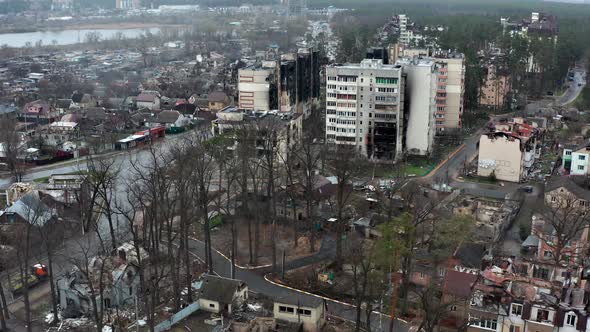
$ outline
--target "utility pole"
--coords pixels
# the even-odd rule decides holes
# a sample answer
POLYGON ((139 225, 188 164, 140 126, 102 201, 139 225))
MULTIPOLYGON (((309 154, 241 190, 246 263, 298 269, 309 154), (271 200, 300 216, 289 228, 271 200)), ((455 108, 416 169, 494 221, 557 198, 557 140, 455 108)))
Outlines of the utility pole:
MULTIPOLYGON (((389 332, 393 332, 394 330, 394 325, 396 313, 396 309, 398 300, 398 289, 397 285, 398 281, 398 274, 396 270, 392 269, 391 274, 392 272, 392 295, 391 316, 389 330, 389 332)), ((399 252, 396 248, 395 252, 394 257, 394 262, 397 262, 399 259, 399 252)))
POLYGON ((231 275, 231 279, 235 279, 235 264, 234 249, 232 245, 231 254, 230 267, 231 275))
POLYGON ((285 278, 285 251, 283 248, 282 255, 281 273, 281 277, 283 281, 285 278))

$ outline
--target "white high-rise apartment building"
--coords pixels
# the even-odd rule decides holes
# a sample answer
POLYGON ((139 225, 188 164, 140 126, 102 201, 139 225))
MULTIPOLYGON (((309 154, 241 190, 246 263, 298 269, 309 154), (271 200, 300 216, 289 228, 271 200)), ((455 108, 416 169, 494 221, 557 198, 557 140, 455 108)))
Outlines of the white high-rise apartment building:
POLYGON ((365 59, 359 64, 350 64, 327 67, 326 72, 327 77, 326 96, 326 139, 328 143, 356 146, 359 151, 368 158, 383 159, 396 159, 402 156, 403 148, 403 131, 405 80, 401 66, 385 64, 379 59, 365 59))
POLYGON ((412 30, 408 30, 408 17, 404 14, 403 14, 398 15, 398 16, 400 35, 399 39, 402 44, 407 46, 408 45, 409 45, 413 37, 413 33, 412 30))
POLYGON ((434 61, 428 58, 424 59, 416 58, 412 59, 404 58, 398 61, 406 75, 406 97, 408 102, 406 131, 405 144, 405 149, 408 154, 417 155, 426 155, 431 154, 434 142, 436 114, 436 100, 438 77, 437 67, 434 61))

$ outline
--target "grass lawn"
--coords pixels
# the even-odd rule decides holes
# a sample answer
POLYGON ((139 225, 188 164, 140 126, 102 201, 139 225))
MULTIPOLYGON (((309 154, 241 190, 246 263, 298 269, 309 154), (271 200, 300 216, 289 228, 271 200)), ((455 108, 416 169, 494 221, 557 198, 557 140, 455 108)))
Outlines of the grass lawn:
POLYGON ((580 110, 584 110, 590 108, 590 86, 586 85, 582 90, 578 97, 572 102, 572 105, 580 110))

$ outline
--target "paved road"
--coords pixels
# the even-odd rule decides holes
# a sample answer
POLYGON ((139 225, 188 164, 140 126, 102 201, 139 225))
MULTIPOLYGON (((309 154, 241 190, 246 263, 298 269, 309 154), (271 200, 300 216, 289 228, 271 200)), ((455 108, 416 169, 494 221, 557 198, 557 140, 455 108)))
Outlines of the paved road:
POLYGON ((564 106, 574 101, 579 95, 586 84, 586 80, 585 75, 586 75, 585 68, 585 64, 579 64, 574 70, 574 80, 569 82, 569 87, 564 94, 556 99, 555 104, 557 106, 564 106))
MULTIPOLYGON (((246 282, 250 290, 266 295, 273 299, 286 298, 298 299, 303 303, 307 300, 314 298, 314 296, 302 293, 275 285, 270 283, 265 280, 263 274, 257 271, 247 270, 236 268, 236 278, 246 282)), ((327 301, 328 313, 331 315, 354 321, 356 316, 355 308, 332 301, 327 301)), ((231 263, 225 258, 217 252, 213 251, 213 263, 214 272, 223 277, 231 277, 231 263)), ((386 316, 382 318, 383 325, 383 329, 379 329, 379 315, 373 314, 371 319, 372 331, 388 331, 389 320, 386 316)), ((201 241, 195 240, 191 240, 191 252, 200 259, 204 259, 204 245, 201 241)), ((395 332, 409 331, 409 326, 401 321, 395 321, 395 332)))

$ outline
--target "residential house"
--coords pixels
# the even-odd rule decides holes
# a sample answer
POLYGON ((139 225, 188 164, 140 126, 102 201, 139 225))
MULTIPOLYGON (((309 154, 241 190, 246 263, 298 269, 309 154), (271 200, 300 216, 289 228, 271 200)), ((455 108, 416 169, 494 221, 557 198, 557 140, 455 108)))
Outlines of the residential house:
MULTIPOLYGON (((129 243, 125 243, 113 251, 113 256, 105 257, 95 257, 90 260, 87 275, 76 268, 57 279, 58 300, 64 317, 68 318, 79 317, 83 315, 91 315, 93 311, 91 292, 91 284, 96 291, 102 285, 103 293, 95 297, 98 308, 126 308, 134 305, 140 290, 139 269, 135 247, 129 243)), ((145 251, 141 249, 140 253, 143 264, 147 262, 149 257, 145 251)))
POLYGON ((152 111, 160 109, 160 101, 161 97, 159 93, 155 91, 146 91, 141 92, 135 99, 136 105, 138 109, 146 108, 152 111))
POLYGON ((527 176, 535 161, 540 155, 540 145, 541 131, 533 125, 528 124, 521 118, 516 118, 512 121, 502 121, 491 126, 490 132, 482 134, 480 138, 479 145, 478 176, 495 176, 496 179, 505 181, 518 182, 522 180, 527 176))
POLYGON ((478 279, 477 274, 466 272, 461 272, 451 269, 445 275, 442 290, 442 299, 444 303, 448 303, 449 307, 449 311, 446 317, 444 317, 439 325, 440 331, 455 331, 464 325, 469 316, 470 300, 473 289, 478 279))
POLYGON ((72 95, 71 99, 72 101, 70 107, 81 108, 96 107, 98 103, 98 102, 97 98, 87 93, 83 93, 78 91, 75 91, 72 95))
POLYGON ((306 296, 304 297, 283 297, 278 299, 274 302, 273 317, 279 320, 297 323, 302 323, 304 332, 316 332, 321 330, 325 323, 325 305, 323 300, 315 297, 306 296))
POLYGON ((208 110, 212 112, 217 112, 221 110, 230 105, 231 100, 230 98, 225 92, 221 91, 214 91, 210 93, 209 93, 207 98, 208 104, 208 110))
POLYGON ((191 120, 178 111, 172 110, 168 110, 166 111, 162 111, 150 120, 149 125, 150 127, 159 126, 165 126, 168 132, 179 132, 184 131, 187 126, 190 125, 191 120))
POLYGON ((55 103, 55 108, 59 113, 63 114, 69 112, 73 105, 73 103, 71 99, 57 99, 55 103))
POLYGON ((59 114, 48 102, 40 100, 36 100, 25 105, 19 117, 19 120, 24 122, 38 124, 48 124, 55 121, 59 118, 59 114))
MULTIPOLYGON (((586 175, 590 174, 590 145, 582 148, 575 151, 569 151, 569 156, 571 156, 570 173, 572 175, 586 175)), ((567 157, 567 151, 564 150, 564 155, 565 153, 567 157)))
POLYGON ((77 122, 69 122, 57 121, 52 123, 51 123, 45 132, 41 134, 45 144, 53 146, 58 146, 66 142, 79 139, 80 135, 80 130, 77 122))
POLYGON ((590 206, 590 191, 583 187, 583 179, 578 179, 562 176, 550 180, 546 187, 545 203, 548 208, 533 215, 531 233, 523 243, 523 264, 526 268, 528 276, 545 280, 561 283, 565 285, 570 282, 580 283, 579 277, 582 271, 582 267, 585 263, 583 259, 589 247, 588 234, 588 226, 578 225, 577 219, 584 215, 590 206), (567 239, 567 243, 559 244, 558 239, 562 240, 567 239), (566 226, 565 220, 569 220, 570 229, 566 226))
POLYGON ((198 296, 201 309, 207 311, 215 313, 227 313, 231 314, 235 307, 240 307, 248 298, 248 287, 243 281, 210 275, 204 275, 198 288, 197 296, 198 296))
POLYGON ((46 205, 43 201, 43 199, 39 191, 34 190, 25 194, 5 209, 3 213, 0 214, 0 222, 5 224, 28 223, 34 226, 40 227, 44 226, 52 220, 55 216, 55 212, 46 205))
POLYGON ((548 181, 545 187, 545 203, 549 206, 564 205, 564 201, 568 200, 574 202, 581 207, 586 208, 590 206, 590 188, 583 177, 561 176, 555 176, 548 181))

